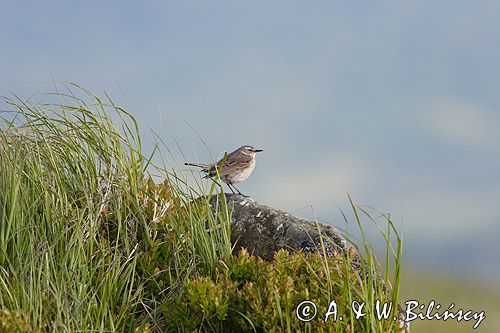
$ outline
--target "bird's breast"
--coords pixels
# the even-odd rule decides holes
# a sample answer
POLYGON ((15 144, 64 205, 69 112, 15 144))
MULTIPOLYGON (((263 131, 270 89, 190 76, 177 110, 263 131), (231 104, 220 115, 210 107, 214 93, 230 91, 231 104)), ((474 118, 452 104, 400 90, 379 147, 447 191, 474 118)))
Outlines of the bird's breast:
POLYGON ((255 160, 254 158, 247 168, 235 173, 229 174, 226 176, 227 182, 231 183, 232 184, 241 182, 247 179, 253 171, 255 167, 255 160))

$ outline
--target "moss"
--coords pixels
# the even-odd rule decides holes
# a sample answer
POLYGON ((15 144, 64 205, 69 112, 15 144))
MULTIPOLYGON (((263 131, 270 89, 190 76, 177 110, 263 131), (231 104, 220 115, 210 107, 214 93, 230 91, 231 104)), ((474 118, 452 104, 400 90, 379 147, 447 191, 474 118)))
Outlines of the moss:
MULTIPOLYGON (((166 324, 165 330, 190 332, 196 330, 203 332, 279 332, 288 331, 337 332, 348 331, 350 323, 330 320, 325 324, 323 315, 326 311, 331 300, 335 300, 339 305, 339 315, 349 319, 349 315, 345 310, 350 301, 347 297, 346 288, 352 289, 350 294, 361 294, 362 284, 359 280, 359 274, 346 273, 344 260, 350 260, 344 257, 323 258, 316 254, 306 254, 299 252, 290 255, 287 251, 282 250, 276 253, 273 262, 266 262, 249 254, 244 250, 219 266, 214 276, 200 276, 190 279, 184 286, 177 300, 165 303, 162 308, 166 324), (299 321, 295 313, 296 306, 306 299, 316 303, 319 312, 315 319, 307 323, 299 321)), ((354 322, 354 331, 369 331, 362 320, 354 322)))
POLYGON ((33 331, 27 320, 26 316, 16 311, 11 311, 7 309, 0 309, 0 332, 21 333, 33 332, 33 331))

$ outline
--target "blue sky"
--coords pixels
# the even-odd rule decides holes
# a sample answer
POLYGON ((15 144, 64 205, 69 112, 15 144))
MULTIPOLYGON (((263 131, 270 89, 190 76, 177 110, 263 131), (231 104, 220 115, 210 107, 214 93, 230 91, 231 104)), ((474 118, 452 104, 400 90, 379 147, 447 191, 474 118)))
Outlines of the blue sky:
POLYGON ((263 149, 253 176, 239 187, 258 201, 306 217, 315 216, 332 224, 343 225, 337 208, 348 208, 347 192, 357 201, 389 212, 403 229, 408 263, 466 274, 472 272, 492 281, 499 270, 492 265, 500 252, 500 75, 500 3, 493 1, 391 2, 303 1, 87 1, 83 2, 49 1, 2 2, 0 26, 0 95, 12 92, 25 97, 50 90, 51 74, 58 80, 76 82, 97 93, 106 91, 136 116, 143 128, 146 151, 151 148, 151 128, 172 147, 177 143, 188 158, 203 161, 246 143, 263 149), (198 135, 205 141, 211 152, 206 150, 198 135))

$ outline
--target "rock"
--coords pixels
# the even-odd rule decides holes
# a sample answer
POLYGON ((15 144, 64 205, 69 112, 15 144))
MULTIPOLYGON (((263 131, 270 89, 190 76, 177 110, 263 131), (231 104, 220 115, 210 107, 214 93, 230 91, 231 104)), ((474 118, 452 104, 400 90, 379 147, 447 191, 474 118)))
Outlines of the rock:
MULTIPOLYGON (((232 211, 231 242, 234 246, 233 254, 237 254, 242 248, 246 248, 250 253, 268 261, 272 260, 276 251, 283 249, 290 251, 316 252, 323 253, 319 231, 323 239, 326 256, 331 257, 336 253, 346 253, 354 251, 348 255, 355 257, 350 268, 359 270, 361 258, 353 247, 349 247, 347 241, 334 227, 302 219, 274 208, 259 204, 250 198, 234 194, 225 194, 227 203, 232 211)), ((404 312, 400 305, 398 305, 398 319, 401 333, 409 333, 409 323, 405 321, 404 312)), ((213 196, 209 202, 214 209, 220 204, 221 196, 213 196)), ((359 271, 360 277, 363 273, 359 271)))
MULTIPOLYGON (((268 261, 272 260, 275 252, 281 249, 285 249, 289 251, 318 252, 323 253, 321 245, 319 230, 322 236, 326 255, 330 257, 337 253, 343 252, 347 253, 348 248, 346 240, 331 226, 321 224, 296 217, 288 213, 263 205, 256 203, 253 199, 234 194, 225 194, 227 202, 232 210, 232 223, 231 242, 236 245, 233 252, 237 254, 242 247, 247 249, 250 253, 268 261)), ((210 202, 213 208, 219 203, 220 196, 213 196, 210 202)))

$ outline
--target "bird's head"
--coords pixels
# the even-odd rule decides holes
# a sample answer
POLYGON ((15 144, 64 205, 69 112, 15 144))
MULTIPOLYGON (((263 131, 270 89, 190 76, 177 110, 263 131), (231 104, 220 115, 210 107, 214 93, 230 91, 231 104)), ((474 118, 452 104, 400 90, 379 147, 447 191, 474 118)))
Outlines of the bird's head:
POLYGON ((240 151, 244 153, 249 155, 253 155, 258 152, 262 152, 264 150, 260 149, 255 149, 254 147, 247 145, 248 146, 243 146, 239 148, 240 151))

